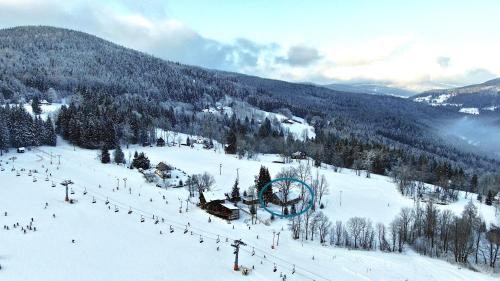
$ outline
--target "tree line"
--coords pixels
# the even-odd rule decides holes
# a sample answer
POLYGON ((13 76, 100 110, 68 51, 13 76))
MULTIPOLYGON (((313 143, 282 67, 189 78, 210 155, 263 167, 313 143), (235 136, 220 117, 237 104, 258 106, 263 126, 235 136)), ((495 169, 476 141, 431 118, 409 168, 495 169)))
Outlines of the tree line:
POLYGON ((24 147, 45 145, 56 146, 57 138, 52 120, 49 115, 45 121, 38 115, 33 116, 21 105, 8 105, 0 106, 0 153, 1 153, 11 147, 17 148, 24 147))

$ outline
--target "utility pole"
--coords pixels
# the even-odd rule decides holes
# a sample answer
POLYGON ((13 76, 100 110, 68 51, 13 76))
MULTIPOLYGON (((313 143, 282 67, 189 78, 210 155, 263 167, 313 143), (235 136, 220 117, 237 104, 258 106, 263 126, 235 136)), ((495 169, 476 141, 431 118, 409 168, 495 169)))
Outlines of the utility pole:
POLYGON ((274 246, 275 236, 276 233, 273 229, 273 237, 272 244, 271 248, 273 249, 276 247, 274 246))
POLYGON ((61 163, 60 159, 61 161, 61 155, 60 154, 56 155, 58 156, 58 165, 62 164, 61 163))
POLYGON ((53 163, 52 158, 53 160, 52 150, 50 153, 50 162, 51 166, 53 163))
POLYGON ((221 174, 222 164, 220 164, 220 176, 221 174))
POLYGON ((14 156, 8 159, 12 161, 12 171, 16 170, 15 169, 14 163, 17 158, 17 157, 14 156))
POLYGON ((61 182, 61 185, 65 186, 65 201, 68 202, 69 202, 68 190, 68 186, 74 183, 70 180, 63 180, 65 181, 61 182))
POLYGON ((127 178, 123 178, 124 184, 124 188, 126 189, 127 188, 126 184, 127 182, 127 178))
POLYGON ((279 233, 278 231, 277 236, 277 241, 276 246, 280 245, 279 244, 280 231, 279 233))
POLYGON ((235 253, 235 258, 234 265, 233 269, 236 271, 240 270, 239 269, 238 261, 239 249, 240 245, 247 246, 245 245, 247 244, 240 240, 235 240, 233 244, 230 245, 235 248, 234 255, 235 253))
POLYGON ((117 176, 117 190, 119 190, 119 184, 120 180, 117 176))

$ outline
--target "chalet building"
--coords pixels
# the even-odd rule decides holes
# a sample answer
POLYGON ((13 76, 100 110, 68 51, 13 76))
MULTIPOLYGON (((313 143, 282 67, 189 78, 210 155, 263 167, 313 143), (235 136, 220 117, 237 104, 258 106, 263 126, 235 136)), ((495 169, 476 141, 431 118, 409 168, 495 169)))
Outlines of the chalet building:
POLYGON ((25 147, 21 147, 17 148, 17 153, 24 153, 25 151, 25 147))
POLYGON ((200 206, 204 209, 210 214, 228 220, 234 220, 239 219, 239 209, 231 203, 225 203, 227 196, 224 194, 208 191, 200 193, 200 206))
POLYGON ((156 142, 156 146, 161 147, 165 146, 165 140, 161 137, 159 138, 158 138, 156 142))
POLYGON ((159 176, 159 177, 163 179, 172 177, 170 172, 172 169, 173 168, 163 162, 159 162, 156 167, 155 174, 159 176))
POLYGON ((242 199, 242 203, 246 205, 252 205, 259 204, 259 201, 258 196, 243 196, 242 199))
POLYGON ((295 151, 297 152, 292 153, 291 158, 294 159, 306 159, 306 155, 307 156, 305 152, 299 151, 295 151))
POLYGON ((206 149, 213 149, 214 147, 214 145, 212 141, 205 139, 203 142, 203 148, 206 149))
POLYGON ((301 197, 300 192, 299 192, 295 189, 290 189, 287 194, 283 193, 281 190, 277 192, 274 193, 271 202, 272 203, 276 205, 283 206, 288 206, 297 204, 301 199, 301 197))

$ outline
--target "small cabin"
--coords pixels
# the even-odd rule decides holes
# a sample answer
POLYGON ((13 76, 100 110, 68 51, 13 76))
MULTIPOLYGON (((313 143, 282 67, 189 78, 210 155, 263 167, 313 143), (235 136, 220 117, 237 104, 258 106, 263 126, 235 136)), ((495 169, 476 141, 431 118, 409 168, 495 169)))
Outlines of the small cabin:
POLYGON ((294 159, 306 159, 306 155, 307 156, 305 152, 301 151, 297 151, 293 153, 292 152, 291 158, 294 159))
POLYGON ((243 196, 241 202, 246 205, 252 205, 259 204, 259 200, 258 196, 243 196))
POLYGON ((156 144, 157 147, 161 147, 165 146, 165 140, 161 137, 157 139, 156 144))
POLYGON ((172 169, 173 168, 163 162, 159 162, 156 166, 155 174, 159 176, 159 177, 163 179, 172 177, 170 172, 172 169))
POLYGON ((227 197, 225 194, 214 192, 207 191, 200 193, 200 206, 204 209, 210 214, 228 220, 234 220, 239 219, 239 208, 230 203, 224 203, 227 197))
POLYGON ((274 193, 271 202, 276 205, 283 206, 288 206, 296 204, 301 200, 301 196, 300 192, 295 189, 290 189, 287 194, 285 193, 281 190, 277 192, 274 193))
POLYGON ((214 147, 214 145, 212 141, 205 139, 203 143, 203 148, 206 149, 213 149, 214 147))
POLYGON ((18 148, 17 149, 17 153, 25 153, 25 147, 20 147, 18 148))

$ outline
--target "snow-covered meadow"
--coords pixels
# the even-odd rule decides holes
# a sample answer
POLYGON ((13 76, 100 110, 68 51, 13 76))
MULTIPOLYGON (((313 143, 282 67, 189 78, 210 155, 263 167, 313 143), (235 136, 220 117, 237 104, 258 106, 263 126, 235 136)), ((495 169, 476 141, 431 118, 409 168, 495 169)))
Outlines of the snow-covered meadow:
MULTIPOLYGON (((122 166, 100 163, 97 151, 76 148, 60 140, 58 147, 43 147, 21 154, 12 151, 0 158, 3 169, 0 173, 0 224, 9 226, 9 230, 0 230, 0 280, 111 280, 280 280, 280 274, 287 274, 287 280, 492 280, 493 276, 468 270, 447 262, 421 256, 409 250, 402 254, 350 250, 320 245, 316 242, 292 240, 286 226, 288 221, 278 219, 269 226, 263 224, 249 225, 249 217, 243 211, 239 220, 231 223, 212 217, 196 206, 194 201, 186 201, 188 194, 185 189, 162 189, 146 182, 140 173, 122 166), (240 251, 240 264, 254 270, 246 277, 232 270, 234 257, 231 245, 232 239, 241 239, 248 244, 240 251), (76 204, 64 203, 64 188, 59 183, 67 179, 72 179, 70 196, 76 204), (275 249, 271 249, 273 231, 281 233, 279 244, 275 249), (29 230, 25 233, 21 230, 31 223, 37 231, 29 230), (38 170, 31 177, 28 170, 38 170), (12 228, 18 221, 20 227, 12 228), (8 159, 16 156, 15 162, 8 159)), ((325 200, 326 206, 324 211, 332 221, 349 219, 354 216, 368 217, 374 222, 389 223, 403 206, 413 206, 413 200, 401 196, 389 178, 373 175, 369 179, 345 168, 338 174, 326 166, 317 170, 327 178, 330 191, 325 200)), ((257 160, 246 160, 218 151, 186 146, 162 147, 134 147, 124 149, 126 158, 135 151, 145 152, 153 165, 163 161, 191 174, 207 172, 215 176, 215 190, 229 192, 238 173, 242 191, 251 185, 262 164, 268 167, 273 177, 285 165, 271 162, 280 159, 278 155, 260 155, 257 160)), ((460 213, 468 200, 462 196, 458 202, 442 207, 460 213)), ((489 222, 495 221, 494 208, 481 205, 480 212, 489 222)), ((270 216, 259 210, 259 216, 265 220, 270 216)))

